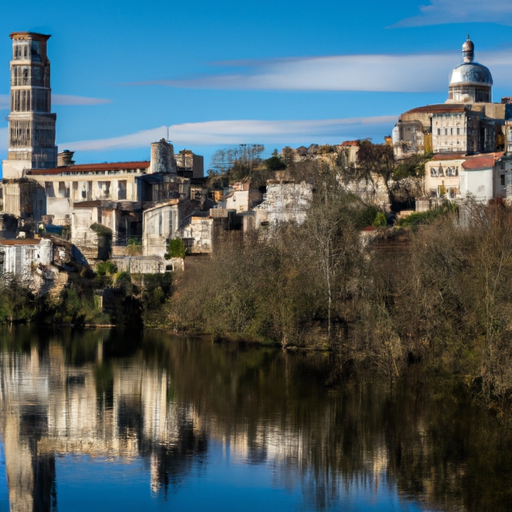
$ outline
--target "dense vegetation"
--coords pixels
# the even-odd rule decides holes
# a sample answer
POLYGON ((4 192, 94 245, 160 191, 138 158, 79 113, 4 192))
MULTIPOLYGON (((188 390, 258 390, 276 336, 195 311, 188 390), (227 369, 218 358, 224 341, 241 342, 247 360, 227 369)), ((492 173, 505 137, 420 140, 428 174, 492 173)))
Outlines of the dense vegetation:
POLYGON ((339 179, 318 166, 314 181, 315 195, 306 222, 299 226, 291 224, 278 226, 266 236, 247 237, 242 241, 227 241, 213 257, 180 278, 168 307, 168 323, 176 330, 209 333, 217 337, 277 342, 285 346, 328 349, 337 355, 341 371, 345 372, 360 368, 372 368, 387 375, 398 376, 410 366, 421 362, 437 371, 460 374, 480 394, 489 398, 507 399, 512 387, 512 210, 503 204, 481 205, 467 203, 460 211, 449 204, 431 212, 411 216, 404 224, 413 228, 383 229, 368 245, 360 234, 363 227, 382 220, 377 211, 343 190, 339 179))
POLYGON ((16 276, 2 275, 0 279, 0 323, 16 323, 35 322, 53 324, 69 324, 77 326, 92 325, 114 325, 139 328, 162 325, 162 309, 171 294, 172 277, 170 273, 141 275, 118 272, 115 264, 109 261, 99 263, 94 273, 89 267, 77 266, 68 271, 68 282, 58 297, 51 294, 35 296, 29 283, 16 276))
MULTIPOLYGON (((489 205, 465 204, 460 210, 448 204, 432 211, 408 216, 394 228, 385 228, 385 214, 346 191, 344 183, 355 170, 335 157, 330 164, 317 159, 286 165, 291 179, 307 181, 314 187, 313 201, 304 224, 285 223, 241 238, 226 239, 211 257, 205 258, 185 273, 174 275, 135 276, 118 271, 109 261, 99 265, 96 274, 85 268, 77 268, 60 297, 37 301, 18 279, 3 277, 0 301, 0 321, 14 322, 32 320, 79 325, 100 323, 135 326, 164 326, 176 331, 209 334, 214 337, 279 344, 283 346, 329 350, 335 355, 342 373, 366 368, 397 377, 412 365, 420 363, 437 371, 460 374, 482 397, 507 400, 512 389, 512 210, 501 202, 489 205), (363 228, 373 225, 380 228, 362 235, 363 228)), ((360 179, 381 173, 389 178, 389 150, 371 157, 372 147, 365 148, 369 167, 359 166, 360 179)), ((420 159, 393 168, 412 179, 421 175, 420 159)), ((169 243, 169 256, 183 253, 184 245, 175 239, 169 243)))

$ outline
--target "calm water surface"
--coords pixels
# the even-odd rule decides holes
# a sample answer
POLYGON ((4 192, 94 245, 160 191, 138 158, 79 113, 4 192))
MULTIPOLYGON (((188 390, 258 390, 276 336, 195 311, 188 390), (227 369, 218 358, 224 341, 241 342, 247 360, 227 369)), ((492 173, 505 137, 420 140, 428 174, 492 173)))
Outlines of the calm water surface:
POLYGON ((164 333, 135 334, 112 331, 49 331, 20 328, 0 331, 0 511, 113 511, 117 510, 180 511, 415 511, 426 510, 494 512, 512 510, 512 440, 510 424, 496 419, 470 401, 461 385, 410 377, 402 385, 366 379, 329 388, 329 360, 321 354, 288 354, 278 350, 219 345, 195 339, 177 338, 164 333))

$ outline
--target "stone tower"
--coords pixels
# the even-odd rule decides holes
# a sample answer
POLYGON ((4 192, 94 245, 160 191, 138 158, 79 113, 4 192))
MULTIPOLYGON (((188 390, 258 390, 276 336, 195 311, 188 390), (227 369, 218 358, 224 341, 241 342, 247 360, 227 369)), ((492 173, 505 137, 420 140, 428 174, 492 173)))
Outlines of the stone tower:
POLYGON ((10 63, 11 80, 10 97, 10 113, 8 117, 8 159, 3 162, 3 179, 21 179, 24 169, 35 169, 54 168, 57 164, 57 148, 55 144, 55 134, 56 114, 51 112, 50 64, 47 55, 47 42, 50 36, 31 32, 16 32, 9 34, 12 41, 12 59, 10 63))

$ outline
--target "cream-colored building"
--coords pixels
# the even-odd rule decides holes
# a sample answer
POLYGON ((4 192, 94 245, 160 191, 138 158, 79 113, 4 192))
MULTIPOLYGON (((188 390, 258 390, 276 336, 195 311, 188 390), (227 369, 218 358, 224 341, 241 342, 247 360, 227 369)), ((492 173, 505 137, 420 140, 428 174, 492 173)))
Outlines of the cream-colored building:
POLYGON ((142 243, 142 254, 145 256, 160 256, 162 259, 167 252, 169 239, 176 238, 179 225, 179 199, 173 199, 167 203, 163 203, 143 211, 142 243))
POLYGON ((489 69, 474 61, 474 44, 468 39, 462 46, 463 62, 454 68, 450 76, 448 98, 444 104, 437 104, 418 107, 402 114, 393 130, 392 138, 395 157, 400 159, 415 154, 423 154, 462 153, 466 154, 487 153, 502 150, 505 121, 512 117, 512 107, 510 102, 492 103, 492 90, 493 80, 489 69))
POLYGON ((435 155, 433 159, 425 164, 425 189, 428 197, 418 201, 417 210, 427 210, 429 206, 435 206, 441 201, 446 199, 454 201, 469 198, 482 202, 486 202, 498 195, 499 190, 496 185, 495 169, 499 168, 503 152, 472 155, 468 156, 460 153, 456 154, 435 155))

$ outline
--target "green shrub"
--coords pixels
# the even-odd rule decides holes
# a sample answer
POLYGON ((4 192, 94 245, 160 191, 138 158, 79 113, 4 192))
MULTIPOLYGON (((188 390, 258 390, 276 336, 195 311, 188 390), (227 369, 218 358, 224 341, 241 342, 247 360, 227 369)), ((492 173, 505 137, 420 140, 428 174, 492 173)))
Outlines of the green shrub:
POLYGON ((117 267, 116 264, 109 260, 108 261, 102 262, 97 265, 96 270, 97 275, 102 276, 110 276, 114 275, 117 271, 117 267))
POLYGON ((438 207, 424 212, 418 212, 412 213, 406 217, 398 220, 397 225, 401 227, 408 227, 415 228, 420 225, 429 224, 440 217, 456 212, 456 205, 447 201, 438 207))
POLYGON ((387 225, 387 220, 385 214, 382 212, 377 212, 377 213, 373 222, 373 226, 378 228, 379 227, 386 227, 387 225))
POLYGON ((178 258, 184 258, 186 254, 186 248, 184 243, 182 239, 178 238, 174 238, 169 240, 167 253, 164 255, 165 259, 178 258))

